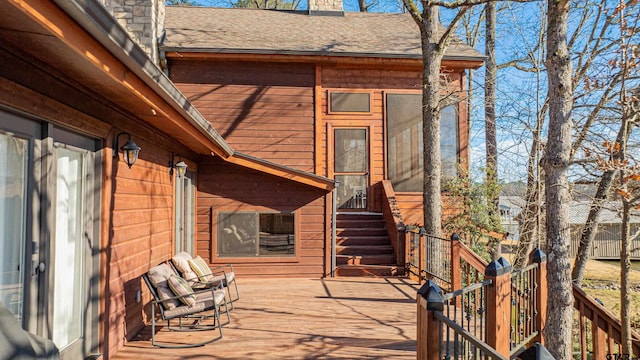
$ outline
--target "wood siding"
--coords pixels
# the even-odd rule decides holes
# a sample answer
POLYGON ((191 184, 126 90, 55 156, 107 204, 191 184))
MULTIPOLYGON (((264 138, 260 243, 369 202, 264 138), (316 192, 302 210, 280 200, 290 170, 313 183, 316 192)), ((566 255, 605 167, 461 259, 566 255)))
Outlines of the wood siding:
POLYGON ((278 277, 282 276, 319 278, 326 274, 326 261, 325 257, 327 226, 325 219, 325 210, 324 191, 283 179, 226 163, 218 158, 203 160, 200 164, 197 220, 196 253, 215 265, 233 263, 234 268, 239 275, 257 277, 278 277), (219 212, 241 212, 243 211, 268 212, 294 212, 296 216, 296 249, 297 253, 295 257, 269 258, 216 258, 217 238, 217 228, 216 224, 219 212))
POLYGON ((170 76, 177 86, 233 148, 239 152, 305 171, 314 172, 314 67, 309 64, 284 63, 276 64, 252 62, 188 61, 171 61, 169 68, 170 76))
POLYGON ((0 67, 12 73, 7 75, 0 69, 0 106, 10 111, 16 111, 103 141, 102 156, 102 177, 95 182, 102 186, 95 191, 101 203, 100 247, 93 250, 100 252, 100 278, 99 291, 100 301, 100 322, 99 329, 100 351, 106 359, 124 346, 126 339, 131 339, 145 324, 150 296, 140 276, 153 266, 170 258, 173 252, 173 220, 174 188, 168 170, 168 162, 173 151, 182 154, 192 170, 196 170, 195 156, 166 135, 137 120, 123 109, 104 101, 98 102, 85 90, 51 79, 55 72, 32 67, 18 58, 14 58, 10 67, 0 67), (129 132, 136 143, 141 147, 140 158, 130 170, 121 159, 116 162, 112 157, 111 147, 113 136, 121 131, 129 132), (136 302, 136 294, 140 290, 142 295, 142 302, 136 302))

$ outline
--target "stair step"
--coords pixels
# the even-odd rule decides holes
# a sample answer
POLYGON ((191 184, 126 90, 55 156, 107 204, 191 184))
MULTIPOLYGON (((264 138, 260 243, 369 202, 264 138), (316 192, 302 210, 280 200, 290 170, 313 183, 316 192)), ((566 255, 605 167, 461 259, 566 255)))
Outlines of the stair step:
POLYGON ((390 241, 389 237, 385 235, 386 236, 338 236, 336 239, 336 244, 340 246, 351 246, 374 245, 389 245, 390 241))
POLYGON ((395 265, 341 265, 336 267, 336 276, 375 276, 373 277, 382 276, 399 276, 404 275, 404 269, 395 265))
POLYGON ((337 220, 335 225, 339 228, 385 228, 385 223, 383 219, 370 219, 368 220, 337 220))
POLYGON ((343 220, 354 220, 352 219, 358 220, 379 219, 383 219, 383 215, 380 213, 338 213, 336 217, 338 221, 343 220))
POLYGON ((382 227, 378 228, 336 228, 336 234, 341 237, 364 236, 388 236, 386 229, 382 227))
POLYGON ((382 255, 336 255, 336 264, 339 265, 386 265, 393 264, 397 261, 394 254, 384 254, 382 255))
POLYGON ((361 246, 336 246, 336 253, 340 255, 364 255, 382 255, 393 254, 393 250, 392 246, 388 245, 373 246, 367 245, 361 246))

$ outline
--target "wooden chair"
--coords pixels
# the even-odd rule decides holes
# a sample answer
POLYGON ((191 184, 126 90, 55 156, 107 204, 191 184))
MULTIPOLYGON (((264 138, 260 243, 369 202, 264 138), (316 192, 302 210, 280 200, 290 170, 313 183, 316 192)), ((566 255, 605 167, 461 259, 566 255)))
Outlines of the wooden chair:
POLYGON ((226 301, 226 292, 223 288, 214 286, 198 291, 191 291, 176 295, 169 285, 179 279, 170 279, 171 276, 178 277, 167 263, 152 267, 143 277, 153 297, 151 304, 152 338, 152 346, 167 348, 187 348, 201 346, 222 339, 222 326, 230 323, 230 316, 226 301), (177 344, 156 341, 156 307, 161 319, 167 322, 167 328, 171 331, 213 331, 218 330, 219 335, 197 343, 177 344), (227 322, 223 324, 220 318, 220 306, 224 304, 227 317, 227 322), (193 300, 191 306, 182 302, 186 297, 193 300), (213 319, 213 323, 209 326, 202 323, 209 319, 213 319), (170 325, 173 319, 179 322, 177 327, 170 325))
MULTIPOLYGON (((231 306, 232 311, 234 308, 234 302, 240 299, 238 288, 236 281, 235 272, 232 264, 221 265, 213 268, 203 265, 203 270, 197 274, 194 268, 194 261, 199 257, 193 258, 188 252, 182 252, 175 255, 170 261, 172 265, 182 277, 188 281, 194 288, 200 288, 212 286, 216 286, 221 283, 227 290, 229 299, 228 302, 231 306), (235 290, 235 297, 232 298, 231 289, 232 284, 235 290)), ((201 259, 201 264, 205 261, 201 259)))

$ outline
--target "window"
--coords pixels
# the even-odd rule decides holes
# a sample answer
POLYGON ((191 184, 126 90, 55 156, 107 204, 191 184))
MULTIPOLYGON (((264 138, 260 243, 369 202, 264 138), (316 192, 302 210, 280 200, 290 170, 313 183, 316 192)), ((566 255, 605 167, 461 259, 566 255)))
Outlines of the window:
MULTIPOLYGON (((395 191, 421 192, 423 184, 423 160, 422 113, 422 94, 386 94, 387 139, 387 158, 388 176, 393 185, 395 191)), ((457 107, 453 104, 441 109, 440 114, 441 142, 440 146, 441 154, 443 180, 457 176, 458 122, 457 107)))
POLYGON ((328 113, 371 113, 371 94, 368 92, 335 92, 331 91, 329 94, 329 106, 328 113))
POLYGON ((225 213, 218 214, 217 233, 217 251, 219 257, 278 257, 295 255, 295 216, 291 213, 273 213, 241 212, 225 213))

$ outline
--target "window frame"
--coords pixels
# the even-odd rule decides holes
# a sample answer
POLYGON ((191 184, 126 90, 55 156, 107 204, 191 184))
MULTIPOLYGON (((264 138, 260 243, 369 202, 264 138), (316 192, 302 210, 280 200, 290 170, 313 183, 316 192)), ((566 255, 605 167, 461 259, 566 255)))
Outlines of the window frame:
POLYGON ((364 116, 373 114, 373 90, 356 89, 331 89, 327 90, 326 105, 327 115, 345 115, 364 116), (332 100, 331 96, 335 93, 358 94, 368 94, 369 98, 369 111, 334 111, 331 106, 332 100))
POLYGON ((271 263, 275 262, 282 263, 299 263, 301 259, 300 248, 301 239, 300 234, 300 216, 299 211, 279 211, 270 209, 248 210, 220 209, 214 211, 212 207, 210 213, 212 246, 211 247, 211 257, 214 262, 227 262, 232 261, 235 263, 271 263), (248 214, 254 214, 259 221, 259 214, 288 214, 293 215, 294 239, 294 254, 285 256, 281 255, 277 256, 221 256, 218 253, 219 239, 218 223, 221 214, 248 214))
MULTIPOLYGON (((384 111, 383 110, 384 121, 384 130, 385 134, 384 151, 384 174, 385 178, 391 181, 390 174, 390 163, 389 158, 391 150, 389 145, 390 143, 389 133, 388 98, 389 95, 406 95, 421 96, 423 92, 408 90, 404 91, 400 90, 398 91, 383 91, 384 111)), ((454 178, 459 176, 458 167, 462 160, 461 155, 461 146, 460 142, 461 138, 460 129, 461 124, 460 113, 460 105, 461 101, 457 96, 453 96, 441 102, 440 113, 441 119, 442 121, 442 110, 450 106, 453 108, 455 115, 455 144, 456 160, 454 170, 455 174, 454 178)), ((444 176, 444 170, 441 173, 442 192, 446 192, 446 186, 444 186, 447 180, 452 178, 444 176)), ((395 191, 398 192, 406 192, 413 193, 422 191, 395 191)), ((416 173, 413 167, 411 169, 412 173, 416 173)), ((417 163, 419 164, 421 159, 417 159, 417 163)), ((418 138, 418 143, 422 142, 418 138)), ((442 160, 442 152, 441 154, 441 162, 442 160)))

